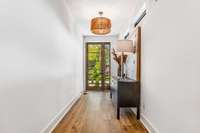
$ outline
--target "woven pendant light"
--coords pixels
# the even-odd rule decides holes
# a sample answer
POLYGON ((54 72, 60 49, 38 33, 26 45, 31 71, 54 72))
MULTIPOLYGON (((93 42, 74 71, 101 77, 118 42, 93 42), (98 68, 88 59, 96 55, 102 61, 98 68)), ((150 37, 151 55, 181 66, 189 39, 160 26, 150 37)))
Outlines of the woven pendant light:
POLYGON ((111 32, 111 20, 109 18, 103 17, 102 18, 103 12, 99 12, 100 17, 96 17, 92 19, 91 24, 91 32, 98 35, 103 35, 107 34, 111 32))

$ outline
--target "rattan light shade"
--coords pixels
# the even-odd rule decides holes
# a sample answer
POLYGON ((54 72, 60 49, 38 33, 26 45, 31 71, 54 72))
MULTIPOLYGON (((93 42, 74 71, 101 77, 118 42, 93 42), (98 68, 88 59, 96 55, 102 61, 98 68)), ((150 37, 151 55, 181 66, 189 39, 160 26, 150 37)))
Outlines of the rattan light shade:
POLYGON ((109 18, 103 17, 95 17, 97 18, 93 18, 91 22, 91 32, 98 35, 102 35, 107 34, 111 32, 111 20, 109 18))

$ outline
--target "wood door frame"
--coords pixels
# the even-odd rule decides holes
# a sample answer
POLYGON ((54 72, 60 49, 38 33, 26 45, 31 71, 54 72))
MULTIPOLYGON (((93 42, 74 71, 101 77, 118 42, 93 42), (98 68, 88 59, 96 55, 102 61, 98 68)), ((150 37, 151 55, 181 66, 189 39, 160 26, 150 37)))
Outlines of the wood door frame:
MULTIPOLYGON (((105 89, 104 87, 102 90, 102 86, 100 89, 89 89, 88 84, 88 45, 91 44, 98 44, 103 45, 108 44, 109 46, 109 51, 110 49, 109 54, 109 58, 110 56, 109 62, 110 66, 109 71, 110 77, 111 75, 111 42, 86 42, 85 45, 85 67, 86 65, 85 70, 85 80, 86 78, 85 83, 85 89, 88 90, 96 90, 94 91, 100 90, 101 91, 105 89)), ((111 77, 109 82, 110 84, 111 81, 111 77)), ((110 87, 109 88, 110 90, 110 87)))

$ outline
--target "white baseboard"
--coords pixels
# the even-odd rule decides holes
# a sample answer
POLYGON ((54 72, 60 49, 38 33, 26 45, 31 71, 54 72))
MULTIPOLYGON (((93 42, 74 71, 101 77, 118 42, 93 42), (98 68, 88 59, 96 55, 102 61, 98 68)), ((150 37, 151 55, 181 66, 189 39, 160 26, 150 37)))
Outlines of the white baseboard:
MULTIPOLYGON (((145 116, 144 114, 141 114, 140 120, 141 122, 148 131, 150 133, 159 133, 159 132, 152 124, 145 116)), ((136 114, 136 110, 134 108, 130 109, 136 114)))
POLYGON ((76 102, 80 97, 82 93, 80 93, 80 94, 73 98, 70 102, 70 103, 65 106, 52 120, 48 123, 46 127, 42 129, 40 133, 50 133, 54 130, 57 125, 69 111, 76 102))
POLYGON ((159 133, 159 132, 153 125, 145 116, 144 114, 141 114, 141 119, 140 120, 145 127, 148 131, 150 133, 159 133))

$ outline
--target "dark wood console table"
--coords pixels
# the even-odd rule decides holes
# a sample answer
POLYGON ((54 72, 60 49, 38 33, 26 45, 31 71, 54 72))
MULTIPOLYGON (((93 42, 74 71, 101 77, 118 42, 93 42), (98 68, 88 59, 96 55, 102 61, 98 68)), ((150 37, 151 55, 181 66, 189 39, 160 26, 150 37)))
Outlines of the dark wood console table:
POLYGON ((117 119, 120 119, 120 108, 123 107, 136 107, 137 109, 137 119, 140 119, 140 81, 133 80, 129 79, 121 79, 118 77, 112 77, 111 81, 111 85, 110 96, 115 107, 116 107, 117 111, 117 119))

